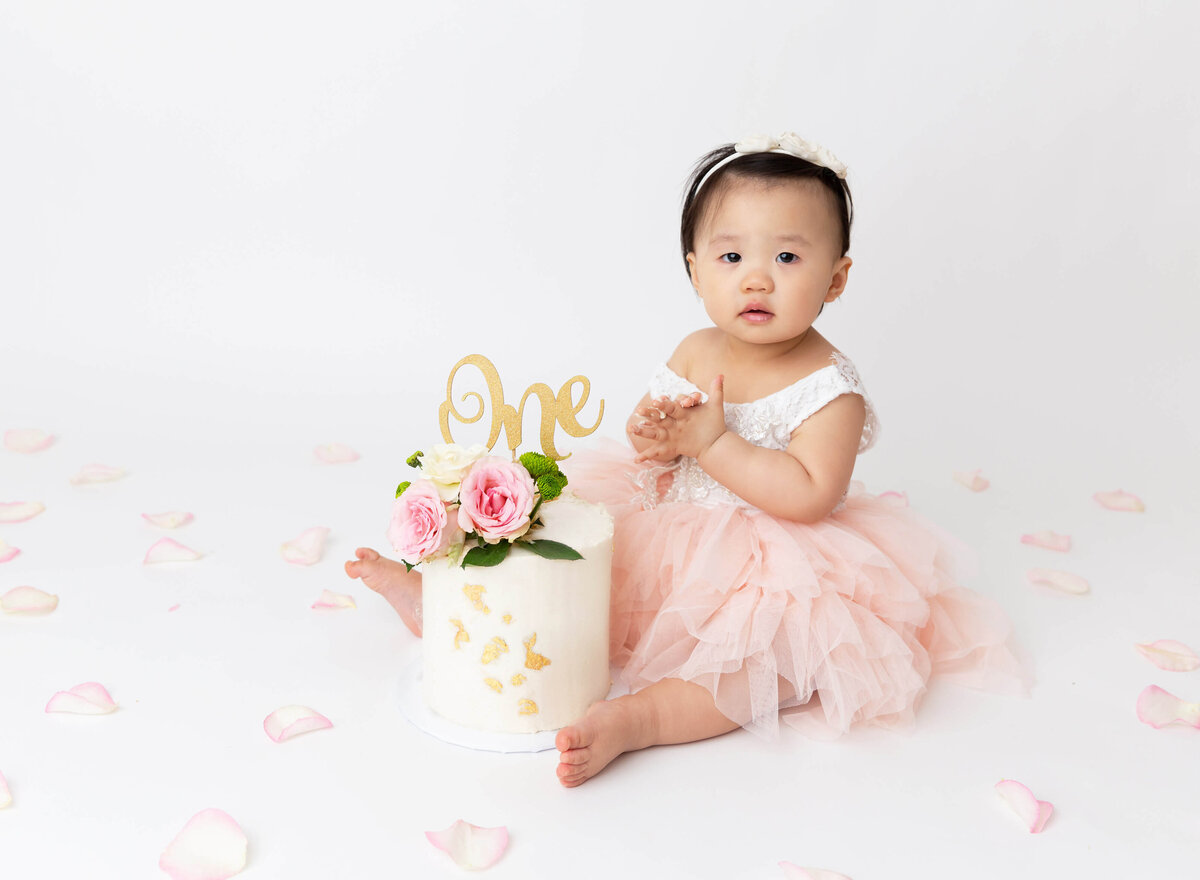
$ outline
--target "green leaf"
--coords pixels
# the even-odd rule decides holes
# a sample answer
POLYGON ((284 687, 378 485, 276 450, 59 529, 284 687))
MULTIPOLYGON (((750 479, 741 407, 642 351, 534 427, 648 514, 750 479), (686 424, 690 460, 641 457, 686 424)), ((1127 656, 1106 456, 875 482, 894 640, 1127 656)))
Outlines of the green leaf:
POLYGON ((415 451, 406 461, 407 465, 412 468, 421 468, 422 466, 420 460, 424 454, 422 451, 415 451))
POLYGON ((529 515, 529 520, 536 525, 538 513, 545 499, 539 495, 529 515))
POLYGON ((465 554, 461 567, 473 566, 488 567, 497 565, 505 559, 513 546, 508 541, 501 541, 495 544, 484 544, 473 548, 465 554))
POLYGON ((404 560, 401 560, 405 566, 408 572, 411 572, 416 566, 404 560))
POLYGON ((544 475, 559 473, 559 469, 556 461, 546 455, 534 452, 527 452, 520 456, 519 461, 535 480, 544 475))
POLYGON ((529 550, 542 557, 549 559, 578 560, 583 558, 579 552, 562 543, 550 540, 536 540, 522 543, 529 550))
POLYGON ((406 489, 410 487, 411 483, 410 481, 404 481, 398 485, 395 493, 395 497, 398 498, 403 494, 406 489))

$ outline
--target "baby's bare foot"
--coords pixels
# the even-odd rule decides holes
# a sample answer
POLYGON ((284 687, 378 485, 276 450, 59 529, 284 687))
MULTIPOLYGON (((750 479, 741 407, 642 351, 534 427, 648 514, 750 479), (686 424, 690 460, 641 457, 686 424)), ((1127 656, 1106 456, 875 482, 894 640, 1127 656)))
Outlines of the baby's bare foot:
POLYGON ((400 615, 407 628, 415 635, 422 636, 421 577, 418 572, 409 572, 403 564, 386 558, 370 548, 358 548, 355 552, 357 559, 346 562, 344 568, 350 578, 359 578, 370 588, 385 598, 400 615))
POLYGON ((638 718, 627 701, 619 700, 595 702, 580 721, 559 731, 554 742, 560 753, 560 762, 557 768, 557 776, 564 787, 576 787, 597 774, 621 753, 637 748, 638 718))

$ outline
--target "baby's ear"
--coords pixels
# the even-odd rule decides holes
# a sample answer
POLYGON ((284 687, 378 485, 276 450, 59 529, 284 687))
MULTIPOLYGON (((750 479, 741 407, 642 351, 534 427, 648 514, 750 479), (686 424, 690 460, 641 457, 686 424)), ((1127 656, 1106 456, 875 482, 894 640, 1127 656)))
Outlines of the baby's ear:
POLYGON ((689 269, 689 273, 692 285, 699 295, 699 289, 696 268, 696 258, 694 252, 689 252, 686 257, 689 269))
POLYGON ((852 263, 851 258, 843 255, 834 265, 830 286, 824 299, 825 304, 832 302, 841 296, 844 291, 848 278, 848 273, 852 263))

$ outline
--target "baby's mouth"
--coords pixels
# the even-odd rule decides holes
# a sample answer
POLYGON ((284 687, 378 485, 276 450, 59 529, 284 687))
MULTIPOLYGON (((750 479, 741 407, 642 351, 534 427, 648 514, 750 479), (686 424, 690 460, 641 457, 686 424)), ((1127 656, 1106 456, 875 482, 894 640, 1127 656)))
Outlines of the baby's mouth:
POLYGON ((768 320, 773 317, 773 313, 759 305, 755 304, 751 304, 740 312, 740 317, 752 322, 762 322, 768 320))

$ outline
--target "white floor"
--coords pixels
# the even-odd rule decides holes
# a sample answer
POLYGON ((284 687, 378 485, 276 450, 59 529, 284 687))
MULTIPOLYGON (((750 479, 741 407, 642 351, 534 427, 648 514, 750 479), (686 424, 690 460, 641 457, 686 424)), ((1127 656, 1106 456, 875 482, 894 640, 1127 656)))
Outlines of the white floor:
POLYGON ((25 583, 60 596, 59 609, 44 617, 0 616, 0 766, 15 800, 0 816, 0 868, 10 878, 155 877, 158 855, 191 815, 210 806, 234 816, 249 837, 248 878, 455 876, 459 870, 422 835, 459 819, 510 828, 511 845, 491 877, 782 877, 779 860, 835 870, 854 878, 1189 877, 1200 842, 1198 731, 1179 725, 1157 731, 1137 721, 1133 705, 1142 687, 1154 683, 1190 700, 1200 698, 1200 673, 1161 672, 1136 653, 1134 643, 1172 637, 1200 648, 1195 502, 1187 485, 1149 462, 1135 472, 1146 513, 1105 511, 1089 497, 1099 486, 1086 462, 1049 475, 1018 466, 988 471, 993 487, 976 495, 929 467, 895 488, 979 549, 982 574, 971 583, 1006 606, 1039 681, 1030 699, 1001 697, 933 684, 911 735, 862 730, 833 743, 809 741, 790 731, 771 744, 746 733, 628 755, 578 790, 557 786, 554 754, 498 755, 448 746, 412 728, 397 710, 397 675, 419 648, 384 603, 340 570, 357 544, 380 544, 392 487, 403 474, 402 453, 363 436, 256 432, 236 439, 221 427, 185 433, 135 413, 120 430, 63 417, 51 426, 61 439, 34 456, 0 451, 1 501, 41 500, 47 511, 31 521, 0 526, 0 537, 23 552, 0 568, 0 592, 25 583), (205 554, 198 562, 143 567, 141 556, 160 536, 139 514, 170 509, 192 510, 196 521, 170 535, 205 554), (1043 834, 1029 835, 991 789, 1000 778, 1017 778, 1056 808, 1043 834), (43 713, 53 693, 93 679, 106 685, 121 708, 112 715, 89 717, 43 713), (275 745, 261 729, 268 712, 293 702, 311 706, 333 720, 334 728, 275 745), (333 529, 322 561, 308 569, 283 563, 278 545, 313 524, 333 529), (1027 584, 1022 572, 1034 566, 1073 570, 1091 580, 1092 593, 1074 597, 1027 584), (128 468, 128 477, 100 486, 71 486, 69 477, 91 460, 128 468), (1021 545, 1019 535, 1042 527, 1070 533, 1076 546, 1064 555, 1021 545), (311 447, 334 439, 363 453, 355 464, 318 465, 311 447), (324 588, 354 595, 356 610, 310 610, 324 588))

